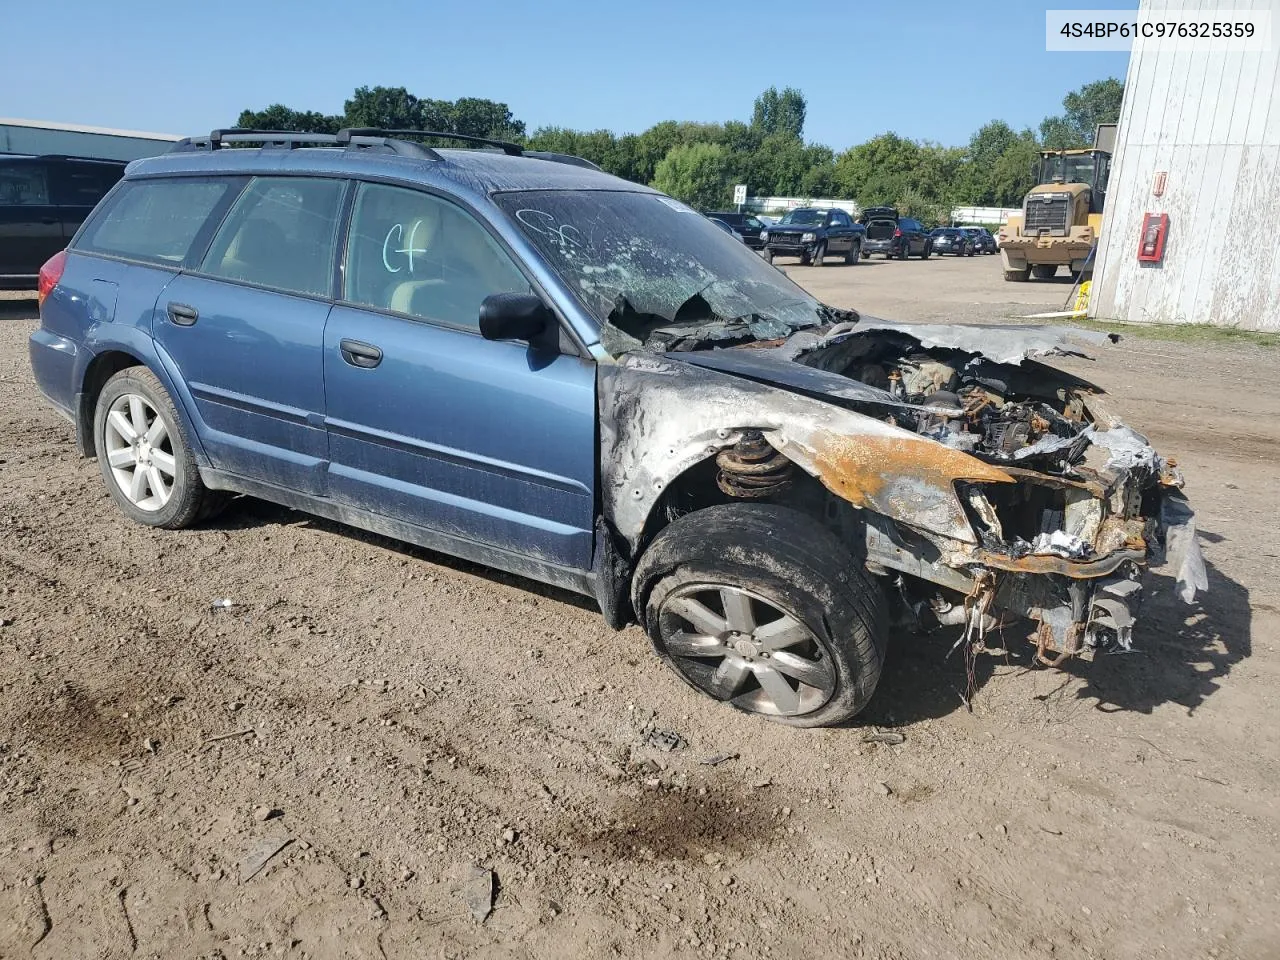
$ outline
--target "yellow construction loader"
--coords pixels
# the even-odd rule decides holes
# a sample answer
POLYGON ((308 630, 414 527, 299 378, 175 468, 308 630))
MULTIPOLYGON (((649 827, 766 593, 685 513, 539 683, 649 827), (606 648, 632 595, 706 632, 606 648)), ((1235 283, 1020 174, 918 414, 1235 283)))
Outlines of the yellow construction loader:
MULTIPOLYGON (((1111 158, 1110 149, 1092 148, 1041 151, 1036 184, 1026 195, 1021 215, 1012 214, 998 235, 998 245, 1002 257, 1005 281, 1027 281, 1030 275, 1038 279, 1049 279, 1056 276, 1059 266, 1066 266, 1074 277, 1082 270, 1090 250, 1098 240, 1111 158)), ((1105 139, 1100 129, 1098 140, 1105 139)))

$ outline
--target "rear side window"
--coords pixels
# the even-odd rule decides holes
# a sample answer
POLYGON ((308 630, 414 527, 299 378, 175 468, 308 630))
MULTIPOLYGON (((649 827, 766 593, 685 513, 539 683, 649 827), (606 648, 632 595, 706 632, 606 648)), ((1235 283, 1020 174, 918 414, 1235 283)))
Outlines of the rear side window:
POLYGON ((192 180, 178 179, 133 180, 124 184, 105 210, 93 218, 75 244, 76 250, 178 266, 185 260, 197 235, 234 182, 227 180, 192 180))
POLYGON ((124 164, 117 166, 109 164, 63 162, 55 165, 51 168, 54 201, 58 204, 76 206, 95 206, 117 181, 122 178, 124 164))
POLYGON ((338 226, 345 182, 338 180, 315 178, 260 177, 252 180, 234 204, 212 242, 201 267, 202 273, 295 293, 326 297, 330 293, 338 226))
POLYGON ((45 164, 25 162, 0 162, 0 206, 46 205, 50 203, 46 169, 45 164))

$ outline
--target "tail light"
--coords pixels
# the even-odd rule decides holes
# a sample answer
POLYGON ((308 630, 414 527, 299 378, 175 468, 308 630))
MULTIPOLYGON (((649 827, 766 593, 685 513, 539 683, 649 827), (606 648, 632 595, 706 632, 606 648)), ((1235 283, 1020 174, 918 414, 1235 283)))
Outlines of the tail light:
POLYGON ((902 236, 902 232, 900 228, 895 228, 893 236, 895 238, 899 238, 902 236))
POLYGON ((42 306, 44 302, 59 282, 64 272, 67 256, 66 250, 62 250, 50 257, 40 269, 38 276, 38 305, 42 306))

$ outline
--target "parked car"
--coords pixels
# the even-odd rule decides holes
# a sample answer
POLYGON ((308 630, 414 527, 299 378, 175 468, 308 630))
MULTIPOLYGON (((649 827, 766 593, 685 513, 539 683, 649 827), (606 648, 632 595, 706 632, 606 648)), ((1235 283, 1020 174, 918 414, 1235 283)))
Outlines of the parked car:
MULTIPOLYGON (((1006 645, 1017 617, 1038 620, 1038 656, 1062 662, 1084 648, 1130 649, 1145 566, 1165 546, 1185 599, 1204 587, 1205 572, 1177 469, 1101 407, 1091 384, 1028 359, 1108 341, 1108 334, 1052 328, 893 324, 826 306, 688 206, 641 185, 497 144, 503 152, 429 148, 379 130, 329 134, 220 133, 181 142, 170 154, 135 162, 70 243, 39 270, 40 325, 29 340, 35 385, 73 424, 78 452, 96 458, 110 499, 127 518, 150 527, 180 529, 212 517, 233 493, 261 498, 593 597, 611 626, 638 621, 661 656, 689 686, 743 710, 801 727, 837 723, 859 712, 875 690, 891 630, 944 624, 975 644, 999 624, 1006 645)), ((527 624, 511 620, 513 645, 527 624)))
POLYGON ((856 264, 861 257, 866 231, 842 210, 821 208, 798 208, 788 212, 775 224, 762 231, 761 238, 764 243, 764 258, 770 263, 776 255, 797 256, 806 265, 822 266, 827 255, 841 254, 847 264, 856 264))
POLYGON ((124 162, 82 159, 59 156, 24 156, 0 155, 0 288, 35 289, 39 268, 53 254, 64 248, 87 215, 124 173, 124 162))
POLYGON ((974 238, 966 232, 958 228, 950 227, 941 227, 933 230, 930 234, 933 252, 939 255, 950 254, 958 256, 973 256, 976 242, 974 238))
POLYGON ((859 218, 859 223, 863 224, 866 232, 863 251, 869 256, 877 253, 885 255, 886 259, 895 258, 904 260, 911 256, 918 256, 926 260, 933 249, 928 231, 917 219, 900 217, 896 209, 891 207, 872 207, 863 211, 859 218))
POLYGON ((746 243, 744 236, 723 220, 714 216, 708 216, 709 220, 724 232, 728 234, 739 242, 746 243))
POLYGON ((998 253, 998 245, 995 237, 985 227, 969 226, 959 227, 974 240, 974 248, 976 253, 993 255, 998 253))
POLYGON ((760 249, 765 245, 760 236, 766 225, 761 219, 750 213, 740 213, 728 211, 709 212, 708 217, 724 222, 740 235, 746 244, 753 249, 760 249))

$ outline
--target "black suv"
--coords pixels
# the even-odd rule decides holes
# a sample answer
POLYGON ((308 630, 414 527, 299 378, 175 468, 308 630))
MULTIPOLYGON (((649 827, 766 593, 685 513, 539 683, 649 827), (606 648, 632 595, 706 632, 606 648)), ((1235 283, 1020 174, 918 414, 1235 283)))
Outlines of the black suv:
POLYGON ((868 256, 874 253, 884 254, 886 258, 905 260, 909 256, 917 255, 926 260, 932 252, 932 241, 926 228, 917 220, 899 216, 897 210, 891 207, 871 207, 863 211, 859 218, 859 223, 865 225, 866 237, 863 249, 868 256))
POLYGON ((123 174, 125 162, 82 159, 60 156, 30 156, 0 155, 0 288, 35 288, 39 268, 55 253, 66 247, 81 223, 123 174))
POLYGON ((722 221, 743 237, 745 243, 752 249, 761 249, 764 245, 761 235, 766 228, 764 223, 752 214, 722 211, 715 211, 705 214, 710 218, 722 221))
POLYGON ((856 223, 843 210, 820 208, 798 208, 788 212, 778 223, 768 227, 760 234, 764 244, 763 256, 770 263, 776 255, 798 256, 803 265, 821 266, 827 254, 842 254, 847 264, 856 264, 861 257, 866 231, 861 225, 856 223))

